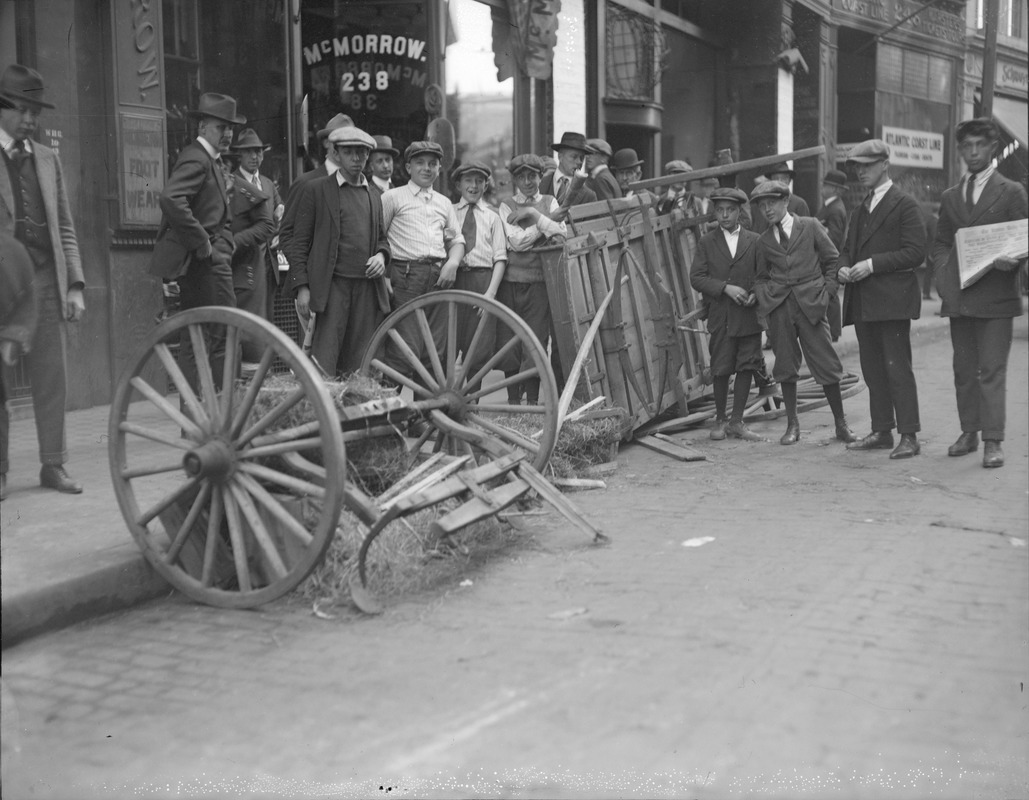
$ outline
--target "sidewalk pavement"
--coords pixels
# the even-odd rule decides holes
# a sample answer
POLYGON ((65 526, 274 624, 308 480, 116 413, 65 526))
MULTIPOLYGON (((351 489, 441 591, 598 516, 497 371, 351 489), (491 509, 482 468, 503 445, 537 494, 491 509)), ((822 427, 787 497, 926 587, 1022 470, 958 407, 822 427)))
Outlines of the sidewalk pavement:
MULTIPOLYGON (((122 609, 173 591, 146 561, 133 540, 118 507, 108 472, 108 405, 68 412, 69 473, 84 485, 83 495, 65 495, 38 487, 38 461, 35 426, 32 419, 12 420, 7 500, 0 503, 0 584, 2 595, 2 644, 5 648, 27 638, 109 612, 122 609)), ((922 318, 913 322, 912 335, 914 342, 947 336, 947 320, 938 316, 940 301, 923 301, 922 318)), ((841 357, 857 353, 857 344, 853 327, 848 325, 836 347, 841 357)))

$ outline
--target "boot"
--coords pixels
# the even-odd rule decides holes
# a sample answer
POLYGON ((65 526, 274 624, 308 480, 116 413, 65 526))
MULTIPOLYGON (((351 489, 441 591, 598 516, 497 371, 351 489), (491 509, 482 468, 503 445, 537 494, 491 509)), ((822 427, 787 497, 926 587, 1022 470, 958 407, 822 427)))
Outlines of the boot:
POLYGON ((836 419, 835 432, 835 438, 840 441, 850 444, 858 441, 859 437, 850 429, 845 416, 841 416, 836 419))
POLYGON ((788 417, 788 423, 786 431, 780 439, 780 445, 792 445, 799 441, 800 437, 800 431, 799 420, 796 416, 788 417))

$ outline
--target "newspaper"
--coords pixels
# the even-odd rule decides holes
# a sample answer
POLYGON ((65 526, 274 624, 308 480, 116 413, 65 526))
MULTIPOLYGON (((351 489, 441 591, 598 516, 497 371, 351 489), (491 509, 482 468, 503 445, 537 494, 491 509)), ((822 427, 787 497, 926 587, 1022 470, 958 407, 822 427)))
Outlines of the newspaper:
POLYGON ((1018 259, 1026 258, 1029 251, 1029 220, 1019 220, 962 228, 956 232, 955 243, 957 250, 959 275, 962 289, 969 287, 983 276, 990 268, 994 260, 999 257, 1018 259))

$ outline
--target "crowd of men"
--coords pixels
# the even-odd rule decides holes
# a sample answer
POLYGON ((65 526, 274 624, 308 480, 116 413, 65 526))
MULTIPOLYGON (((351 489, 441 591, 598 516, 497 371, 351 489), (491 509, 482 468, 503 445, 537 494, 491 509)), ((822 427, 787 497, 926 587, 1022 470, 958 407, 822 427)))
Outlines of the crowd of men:
MULTIPOLYGON (((1026 262, 1003 254, 973 284, 962 280, 954 241, 960 228, 1027 218, 1026 190, 995 171, 998 131, 988 118, 959 124, 956 142, 969 173, 943 195, 937 231, 930 241, 919 205, 890 180, 890 147, 875 139, 858 144, 848 155, 866 199, 848 214, 842 199, 848 176, 832 170, 824 178, 823 205, 813 218, 805 201, 791 191, 792 171, 786 163, 769 169, 750 194, 714 179, 690 181, 691 164, 673 159, 664 173, 683 176, 660 196, 646 194, 658 212, 710 218, 702 224, 690 281, 705 303, 717 420, 711 438, 758 440, 742 419, 752 382, 764 378, 763 331, 776 357, 772 378, 780 384, 787 414, 783 446, 798 442, 797 383, 802 359, 823 390, 836 421, 835 436, 853 450, 888 449, 895 460, 920 454, 918 404, 909 331, 920 310, 919 267, 934 263, 943 316, 950 318, 960 436, 948 452, 952 457, 972 453, 984 441, 983 467, 1002 467, 1007 359, 1012 339, 1012 318, 1023 312, 1016 270, 1026 262), (842 325, 855 325, 863 377, 868 387, 872 431, 862 439, 850 431, 839 386, 844 373, 833 345, 842 325)), ((325 151, 322 165, 296 178, 284 199, 260 169, 267 148, 228 95, 205 93, 189 115, 197 120, 197 137, 180 152, 161 194, 162 219, 150 264, 150 273, 179 286, 181 308, 231 305, 271 318, 274 293, 287 290, 310 329, 310 355, 329 377, 357 370, 374 332, 387 313, 431 291, 456 287, 492 298, 512 309, 545 344, 553 332, 540 245, 564 240, 569 207, 598 200, 635 197, 644 164, 635 151, 568 131, 552 147, 555 157, 517 154, 501 169, 468 160, 453 170, 454 200, 436 189, 445 156, 434 141, 411 142, 401 154, 388 136, 368 134, 341 113, 316 134, 325 151), (279 251, 289 266, 284 280, 279 269, 279 251)), ((30 139, 45 101, 39 73, 13 64, 0 77, 0 244, 4 279, 0 350, 7 363, 26 355, 39 434, 42 485, 73 494, 82 488, 64 471, 64 324, 82 318, 85 282, 59 162, 54 152, 30 139), (30 292, 35 304, 7 302, 30 292)), ((515 351, 502 363, 509 404, 539 403, 539 380, 515 382, 527 355, 515 351)), ((6 493, 8 414, 0 414, 1 488, 6 493)), ((184 336, 179 358, 189 381, 197 383, 191 341, 184 336)), ((207 351, 219 375, 226 341, 213 331, 207 351)), ((504 344, 499 328, 481 358, 504 344)), ((260 359, 244 344, 243 360, 260 359)), ((399 376, 404 360, 393 358, 399 376)))

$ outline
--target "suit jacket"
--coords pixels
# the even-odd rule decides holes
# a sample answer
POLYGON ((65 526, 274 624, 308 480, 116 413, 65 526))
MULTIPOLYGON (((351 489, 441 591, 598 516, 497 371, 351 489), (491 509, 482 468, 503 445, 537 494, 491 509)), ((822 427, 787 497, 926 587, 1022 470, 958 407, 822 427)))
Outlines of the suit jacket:
MULTIPOLYGON (((589 181, 587 178, 587 182, 582 186, 577 194, 568 205, 578 205, 597 201, 597 195, 589 186, 589 181)), ((548 172, 543 175, 540 186, 540 194, 557 197, 557 192, 555 191, 556 171, 548 172)))
POLYGON ((272 248, 279 246, 276 239, 278 232, 278 224, 275 220, 274 212, 277 207, 284 204, 277 187, 273 181, 263 174, 259 174, 262 191, 270 197, 269 206, 272 216, 274 231, 272 238, 264 249, 268 269, 276 286, 280 283, 277 255, 272 248))
POLYGON ((232 220, 231 227, 235 249, 231 260, 234 289, 253 289, 255 276, 267 269, 267 258, 268 244, 276 233, 271 206, 272 198, 240 175, 233 173, 234 187, 231 202, 232 220))
POLYGON ((792 292, 804 314, 813 325, 825 317, 831 295, 838 292, 837 271, 838 252, 817 220, 810 217, 794 217, 792 234, 785 250, 775 237, 774 230, 770 228, 760 235, 758 266, 754 289, 758 302, 758 314, 766 319, 792 292))
MULTIPOLYGON (((42 193, 54 259, 58 292, 62 303, 66 301, 69 287, 84 287, 85 283, 80 254, 60 162, 56 154, 52 149, 33 141, 32 147, 37 176, 42 193)), ((13 189, 7 167, 0 155, 0 231, 14 236, 16 207, 14 200, 13 189)))
POLYGON ((598 200, 622 198, 622 191, 617 181, 608 167, 604 166, 595 176, 590 176, 587 180, 585 186, 593 192, 598 200))
MULTIPOLYGON (((336 176, 332 175, 309 181, 302 187, 298 200, 291 249, 290 288, 294 293, 306 284, 311 294, 310 307, 316 314, 324 312, 335 265, 341 232, 340 217, 339 187, 336 176)), ((380 195, 368 187, 371 213, 371 235, 368 245, 368 257, 380 252, 385 254, 387 265, 390 259, 390 250, 385 232, 380 195)))
POLYGON ((288 262, 291 266, 294 258, 291 252, 294 227, 297 213, 299 199, 305 186, 312 181, 328 175, 326 168, 322 165, 297 177, 290 186, 285 201, 284 213, 279 225, 279 248, 285 255, 288 262))
POLYGON ((828 205, 823 205, 815 216, 825 227, 830 239, 838 250, 842 250, 846 238, 848 217, 846 207, 841 196, 837 197, 835 201, 828 205))
POLYGON ((918 203, 894 184, 886 192, 870 216, 862 203, 851 214, 847 239, 839 260, 839 268, 849 267, 869 257, 873 259, 873 273, 862 281, 845 285, 843 305, 843 324, 892 320, 916 319, 920 316, 921 292, 915 269, 923 263, 926 245, 924 219, 918 203))
POLYGON ((936 236, 932 251, 932 256, 938 292, 942 300, 941 315, 992 318, 1016 317, 1022 315, 1022 304, 1018 288, 1018 270, 1006 272, 991 269, 968 288, 961 290, 954 239, 957 229, 1027 218, 1027 191, 1020 185, 994 172, 985 185, 978 201, 970 213, 965 206, 961 183, 945 191, 942 197, 936 236))
POLYGON ((757 272, 759 236, 741 227, 735 256, 731 255, 722 230, 713 231, 701 237, 690 273, 690 283, 695 290, 702 293, 708 310, 707 322, 709 330, 725 328, 730 336, 744 336, 762 332, 755 307, 740 306, 722 293, 725 286, 730 283, 750 292, 753 287, 757 272))
POLYGON ((210 241, 214 249, 212 260, 217 263, 230 264, 233 246, 230 231, 226 229, 232 220, 224 177, 218 164, 197 141, 193 141, 182 150, 160 196, 159 201, 163 214, 151 260, 150 273, 160 277, 173 279, 185 274, 194 256, 194 252, 210 241))
MULTIPOLYGON (((787 211, 796 217, 809 217, 811 216, 808 204, 803 198, 795 194, 791 193, 787 203, 787 211)), ((760 234, 767 230, 769 226, 766 219, 755 207, 753 217, 753 231, 760 234)))

